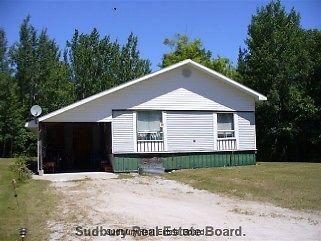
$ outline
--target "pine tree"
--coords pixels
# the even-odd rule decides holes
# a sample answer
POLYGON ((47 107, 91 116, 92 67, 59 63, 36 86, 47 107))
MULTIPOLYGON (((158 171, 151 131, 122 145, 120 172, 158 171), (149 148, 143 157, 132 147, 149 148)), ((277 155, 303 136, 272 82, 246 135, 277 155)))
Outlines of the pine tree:
POLYGON ((148 60, 143 59, 140 57, 140 53, 138 49, 138 40, 136 36, 132 33, 131 33, 128 38, 126 43, 122 48, 120 54, 120 63, 118 73, 119 71, 118 83, 123 83, 137 78, 147 74, 151 72, 150 67, 150 61, 148 60))
POLYGON ((57 44, 53 40, 49 38, 45 29, 38 34, 34 27, 30 24, 30 16, 24 19, 20 29, 19 41, 10 49, 10 61, 13 66, 10 75, 3 79, 2 84, 3 95, 9 94, 3 98, 3 112, 7 109, 9 113, 4 115, 6 120, 4 127, 9 131, 12 126, 15 130, 7 135, 7 139, 14 144, 9 153, 14 154, 26 153, 35 155, 35 134, 24 128, 24 123, 31 118, 29 111, 32 105, 37 104, 41 106, 43 110, 43 114, 53 111, 73 102, 74 100, 74 85, 70 81, 68 67, 65 62, 61 60, 60 51, 57 44), (11 112, 16 118, 8 116, 11 112), (8 107, 9 106, 6 102, 10 103, 10 112, 8 107))
POLYGON ((0 30, 0 155, 3 157, 9 157, 13 154, 19 152, 23 152, 24 148, 25 141, 28 134, 23 128, 24 123, 22 115, 22 108, 20 104, 15 79, 11 76, 12 72, 9 63, 7 44, 5 33, 1 28, 0 30))
POLYGON ((19 42, 12 47, 11 52, 11 58, 15 68, 15 78, 17 79, 19 94, 20 92, 20 100, 24 108, 24 117, 27 119, 29 115, 29 110, 32 105, 37 104, 41 106, 44 114, 71 103, 74 99, 74 94, 73 85, 69 79, 68 67, 66 65, 60 58, 60 51, 58 45, 53 40, 48 37, 46 30, 41 31, 39 35, 34 27, 30 23, 30 17, 27 17, 23 22, 20 29, 20 35, 19 42))
POLYGON ((120 84, 146 74, 150 72, 150 62, 141 58, 138 50, 137 49, 137 38, 131 33, 126 44, 122 46, 116 41, 111 41, 110 37, 106 36, 102 38, 97 30, 94 28, 90 34, 80 34, 78 30, 75 30, 73 37, 67 44, 66 61, 69 63, 72 81, 75 83, 77 99, 82 99, 120 84))

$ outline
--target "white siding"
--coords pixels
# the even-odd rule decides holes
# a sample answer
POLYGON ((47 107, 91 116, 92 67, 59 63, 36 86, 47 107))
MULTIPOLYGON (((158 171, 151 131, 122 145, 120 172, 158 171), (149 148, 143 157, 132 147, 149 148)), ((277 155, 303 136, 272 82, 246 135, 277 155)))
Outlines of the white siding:
POLYGON ((46 122, 107 122, 112 120, 112 110, 123 110, 127 109, 138 110, 146 109, 157 110, 183 110, 187 111, 191 110, 214 111, 254 111, 255 105, 255 101, 253 97, 218 79, 201 72, 193 67, 190 67, 191 71, 191 75, 187 77, 182 76, 182 67, 150 79, 145 80, 136 84, 79 106, 46 120, 46 122))
POLYGON ((203 112, 169 111, 166 112, 167 146, 167 151, 214 151, 214 140, 213 117, 213 112, 203 112))
POLYGON ((134 124, 133 113, 132 111, 113 111, 112 131, 112 135, 113 153, 115 153, 134 152, 135 150, 134 130, 135 130, 134 124))
MULTIPOLYGON (((165 150, 170 152, 207 151, 212 151, 217 150, 215 140, 217 139, 215 135, 216 121, 216 113, 210 112, 184 111, 166 111, 163 115, 164 128, 165 150)), ((131 153, 136 152, 136 124, 135 113, 131 111, 113 111, 112 131, 113 135, 113 153, 131 153)), ((237 149, 242 150, 251 150, 256 149, 255 122, 254 112, 238 112, 234 114, 235 122, 236 138, 238 136, 237 149)))
POLYGON ((217 131, 217 114, 215 111, 213 114, 213 128, 214 144, 214 150, 218 150, 217 139, 218 139, 217 136, 218 132, 217 131))
POLYGON ((239 145, 239 149, 241 150, 252 149, 256 149, 256 143, 255 122, 255 116, 254 112, 238 112, 238 127, 239 145))

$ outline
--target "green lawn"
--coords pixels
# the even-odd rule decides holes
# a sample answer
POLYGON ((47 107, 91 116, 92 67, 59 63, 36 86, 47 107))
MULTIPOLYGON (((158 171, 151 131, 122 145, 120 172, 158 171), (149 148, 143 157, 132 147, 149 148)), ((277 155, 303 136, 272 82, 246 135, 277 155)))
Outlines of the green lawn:
POLYGON ((198 189, 203 189, 212 192, 219 193, 230 196, 235 196, 243 199, 269 202, 286 208, 302 210, 314 210, 321 211, 321 163, 265 163, 261 162, 254 166, 229 167, 219 168, 210 168, 182 170, 166 174, 166 178, 177 180, 189 184, 198 189))
POLYGON ((54 195, 47 181, 31 180, 23 184, 19 184, 17 189, 19 209, 18 209, 11 182, 14 177, 13 173, 8 169, 13 159, 0 159, 0 240, 4 240, 8 241, 15 240, 22 240, 18 235, 18 231, 20 227, 26 227, 29 231, 26 240, 47 240, 48 235, 49 235, 46 222, 55 212, 55 207, 58 201, 58 197, 54 195))

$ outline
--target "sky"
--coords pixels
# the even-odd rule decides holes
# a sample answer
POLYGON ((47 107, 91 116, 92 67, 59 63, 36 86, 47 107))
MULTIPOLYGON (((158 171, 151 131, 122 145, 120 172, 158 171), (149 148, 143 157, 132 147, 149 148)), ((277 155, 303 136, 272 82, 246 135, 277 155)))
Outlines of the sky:
MULTIPOLYGON (((138 36, 139 48, 142 57, 150 59, 153 71, 159 69, 158 65, 161 63, 162 55, 171 49, 162 44, 166 37, 173 37, 175 33, 187 34, 191 38, 200 38, 203 42, 205 48, 211 50, 215 56, 229 57, 233 64, 237 63, 238 48, 243 46, 247 35, 247 28, 253 15, 258 7, 265 5, 268 1, 242 0, 212 1, 184 1, 180 0, 172 1, 121 1, 106 1, 98 0, 86 1, 82 0, 58 1, 51 0, 35 1, 0 0, 0 27, 5 30, 10 45, 18 40, 19 32, 19 27, 23 19, 29 14, 31 18, 31 23, 39 30, 46 28, 50 37, 55 39, 63 50, 66 45, 66 41, 70 40, 75 29, 88 34, 95 26, 102 35, 110 35, 113 40, 117 39, 120 43, 124 43, 131 31, 138 36)), ((304 28, 316 28, 321 29, 321 0, 301 0, 299 1, 281 1, 288 11, 293 8, 301 14, 301 23, 304 28)))

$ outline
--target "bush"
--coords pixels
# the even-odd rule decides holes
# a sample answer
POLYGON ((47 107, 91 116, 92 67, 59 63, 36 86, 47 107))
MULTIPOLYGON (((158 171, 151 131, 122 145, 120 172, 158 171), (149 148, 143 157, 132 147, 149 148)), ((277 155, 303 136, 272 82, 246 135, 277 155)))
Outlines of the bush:
POLYGON ((17 157, 19 158, 15 158, 13 163, 10 168, 11 168, 11 170, 14 174, 16 179, 21 182, 24 182, 30 179, 31 179, 33 173, 28 169, 27 165, 28 159, 25 157, 17 157))

